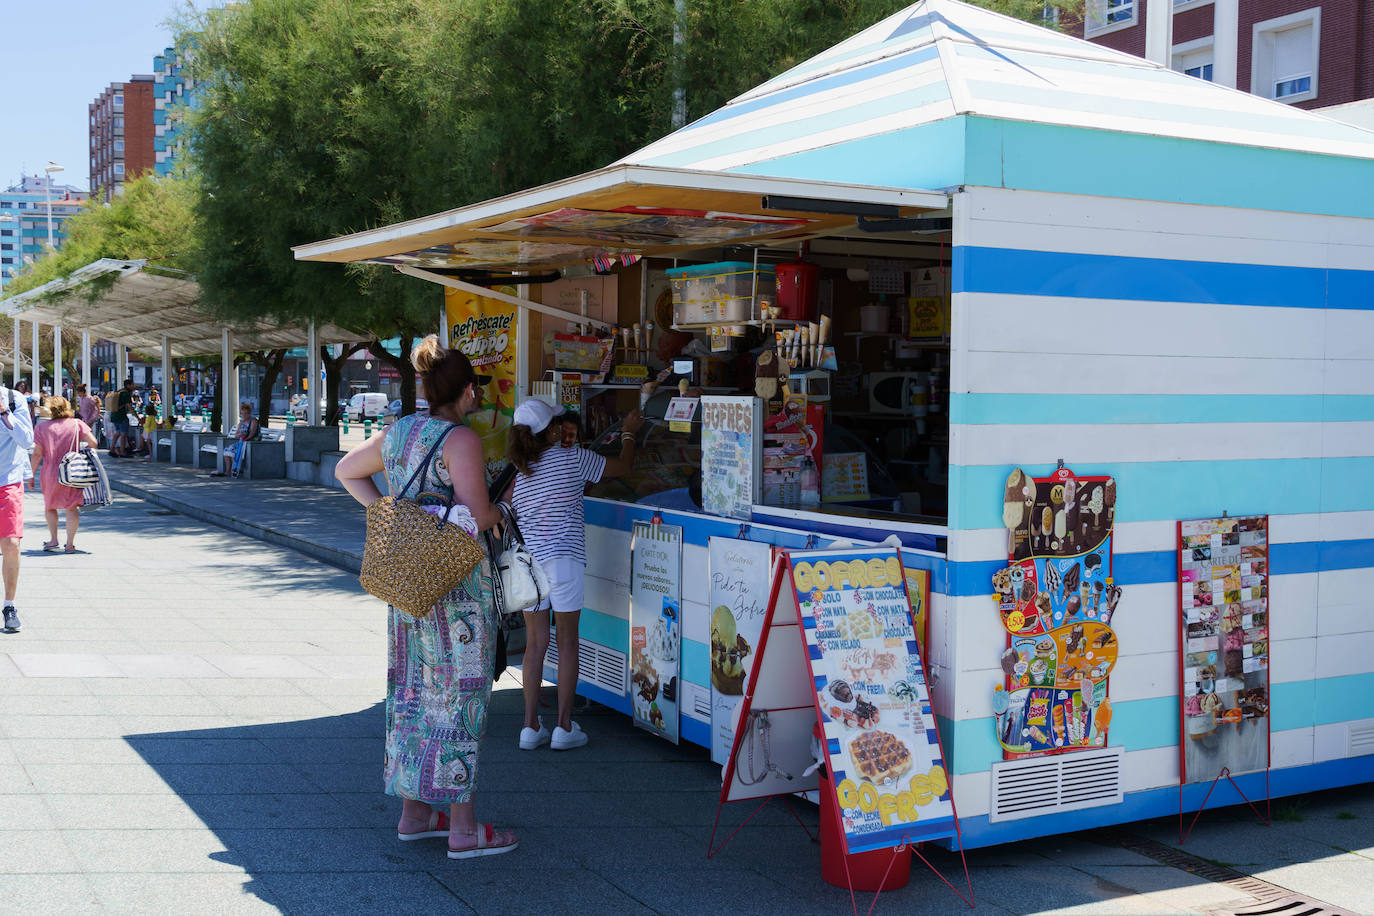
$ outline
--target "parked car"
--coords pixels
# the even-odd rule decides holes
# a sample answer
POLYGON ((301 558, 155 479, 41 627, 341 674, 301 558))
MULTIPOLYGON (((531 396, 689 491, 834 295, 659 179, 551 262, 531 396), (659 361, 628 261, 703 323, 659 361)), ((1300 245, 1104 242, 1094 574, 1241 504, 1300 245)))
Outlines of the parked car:
POLYGON ((389 402, 385 394, 378 392, 360 392, 353 395, 348 402, 347 412, 350 420, 359 421, 366 419, 380 419, 386 410, 389 402))
MULTIPOLYGON (((308 396, 304 394, 297 394, 291 399, 290 412, 299 419, 307 419, 308 409, 309 403, 308 396)), ((318 404, 320 422, 323 422, 327 415, 327 402, 325 398, 321 397, 318 404)))
MULTIPOLYGON (((394 399, 388 405, 385 411, 385 415, 389 417, 397 417, 401 416, 402 404, 402 399, 394 399)), ((428 402, 422 398, 417 398, 415 405, 415 414, 428 414, 429 410, 428 402)))
POLYGON ((190 395, 183 402, 188 414, 197 414, 209 409, 213 414, 215 405, 213 395, 190 395))

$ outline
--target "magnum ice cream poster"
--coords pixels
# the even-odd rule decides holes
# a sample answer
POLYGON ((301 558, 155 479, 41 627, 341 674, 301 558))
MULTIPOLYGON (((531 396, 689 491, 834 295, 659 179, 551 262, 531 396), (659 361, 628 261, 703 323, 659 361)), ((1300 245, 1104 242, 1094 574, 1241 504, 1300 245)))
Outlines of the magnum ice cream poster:
POLYGON ((1113 477, 1076 475, 1063 466, 1047 477, 1033 478, 1017 467, 1008 476, 1003 495, 1003 522, 1007 530, 1010 564, 993 575, 993 583, 999 618, 1008 639, 1000 660, 1003 678, 992 695, 997 737, 1007 759, 1106 746, 1112 712, 1107 683, 1120 649, 1112 623, 1123 595, 1112 574, 1112 541, 1117 494, 1113 477))

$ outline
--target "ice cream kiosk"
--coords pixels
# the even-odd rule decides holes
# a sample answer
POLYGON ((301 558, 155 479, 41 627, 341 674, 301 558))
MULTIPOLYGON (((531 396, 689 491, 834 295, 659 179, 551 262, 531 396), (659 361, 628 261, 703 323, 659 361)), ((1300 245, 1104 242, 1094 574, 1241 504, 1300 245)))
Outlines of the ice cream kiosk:
MULTIPOLYGON (((1374 774, 1374 626, 1362 600, 1374 551, 1374 134, 952 0, 924 0, 612 165, 541 187, 412 221, 298 247, 299 259, 383 263, 446 286, 445 336, 498 360, 483 432, 499 433, 518 398, 555 395, 580 409, 588 438, 615 437, 619 417, 641 405, 649 417, 633 475, 592 487, 585 509, 588 555, 580 692, 726 764, 739 730, 763 727, 739 715, 749 684, 777 568, 775 551, 866 549, 887 542, 899 549, 945 770, 968 847, 1125 822, 1211 806, 1364 782, 1374 774)), ((856 681, 897 692, 894 667, 871 655, 835 669, 832 721, 855 733, 842 747, 883 747, 856 738, 876 725, 856 681)), ((754 732, 751 779, 781 779, 754 732)), ((905 782, 929 766, 853 768, 905 782)))

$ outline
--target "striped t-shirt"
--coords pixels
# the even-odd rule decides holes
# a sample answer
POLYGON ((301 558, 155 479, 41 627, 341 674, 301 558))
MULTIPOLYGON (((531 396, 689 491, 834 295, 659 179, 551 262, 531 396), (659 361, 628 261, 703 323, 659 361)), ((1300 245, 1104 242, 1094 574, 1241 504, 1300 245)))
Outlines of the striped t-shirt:
POLYGON ((530 463, 530 474, 518 473, 515 480, 512 501, 521 533, 530 551, 541 562, 563 558, 585 563, 583 495, 585 483, 599 481, 606 465, 605 457, 579 447, 567 448, 555 445, 547 449, 537 461, 530 463))

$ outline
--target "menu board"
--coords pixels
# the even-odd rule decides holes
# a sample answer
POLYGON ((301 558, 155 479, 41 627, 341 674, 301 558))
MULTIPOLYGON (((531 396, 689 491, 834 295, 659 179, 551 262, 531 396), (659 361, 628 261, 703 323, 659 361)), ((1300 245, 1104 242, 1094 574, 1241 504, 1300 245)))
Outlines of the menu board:
POLYGON ((1225 767, 1234 775, 1264 769, 1270 766, 1268 591, 1268 516, 1205 518, 1178 523, 1181 628, 1181 686, 1183 731, 1182 767, 1184 783, 1213 781, 1225 767))
POLYGON ((757 649, 766 616, 770 582, 771 547, 766 543, 711 536, 708 540, 710 588, 709 600, 712 611, 710 626, 711 743, 711 759, 724 766, 734 743, 738 708, 749 686, 754 653, 757 649))
POLYGON ((751 396, 702 396, 702 506, 708 513, 747 520, 751 517, 753 505, 759 501, 761 480, 761 453, 762 401, 751 396))
POLYGON ((1112 544, 1117 484, 1111 477, 1078 476, 1063 466, 1047 477, 1034 479, 1018 468, 1009 475, 1003 497, 1003 519, 1009 533, 1012 564, 994 574, 993 585, 1001 622, 1009 638, 1000 659, 1005 681, 994 690, 993 705, 998 740, 1007 759, 1105 746, 1113 709, 1108 693, 1108 677, 1117 660, 1119 645, 1111 622, 1123 595, 1112 576, 1112 544))
POLYGON ((679 742, 679 691, 681 608, 681 562, 683 529, 679 526, 636 521, 632 527, 630 635, 631 649, 631 699, 634 724, 675 743, 679 742))
POLYGON ((825 736, 830 773, 848 853, 895 847, 902 843, 951 836, 956 832, 953 804, 909 604, 902 561, 895 547, 797 552, 790 555, 789 575, 796 597, 825 736))
POLYGON ((867 470, 867 460, 864 452, 850 452, 848 453, 827 453, 823 455, 822 470, 822 500, 827 501, 855 501, 866 500, 870 498, 867 470))

